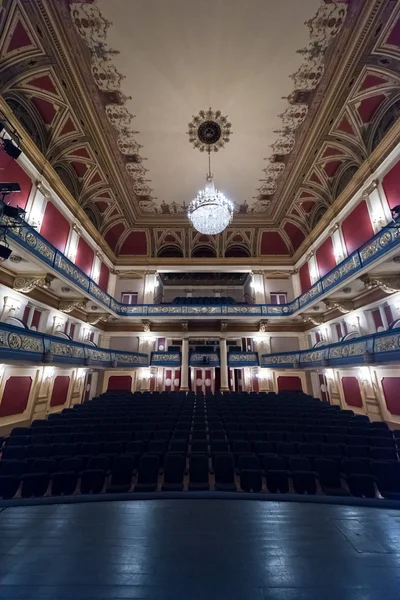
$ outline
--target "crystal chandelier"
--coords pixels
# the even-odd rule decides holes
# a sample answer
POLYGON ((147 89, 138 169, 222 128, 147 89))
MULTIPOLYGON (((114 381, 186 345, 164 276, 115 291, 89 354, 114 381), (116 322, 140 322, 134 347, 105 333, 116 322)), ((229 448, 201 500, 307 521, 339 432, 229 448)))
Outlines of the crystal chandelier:
POLYGON ((219 191, 215 189, 212 173, 209 172, 206 178, 207 182, 205 188, 197 194, 196 198, 191 201, 188 207, 188 217, 195 229, 203 234, 211 235, 215 235, 222 232, 229 224, 232 218, 234 211, 234 204, 219 191))
POLYGON ((187 210, 188 217, 195 229, 202 234, 211 235, 219 234, 228 226, 232 219, 234 211, 234 204, 215 188, 211 168, 211 151, 216 152, 225 146, 231 134, 231 125, 226 117, 222 115, 220 111, 213 111, 210 107, 209 111, 200 111, 188 126, 189 141, 194 147, 202 152, 207 151, 208 155, 209 167, 204 190, 200 191, 190 203, 187 210))

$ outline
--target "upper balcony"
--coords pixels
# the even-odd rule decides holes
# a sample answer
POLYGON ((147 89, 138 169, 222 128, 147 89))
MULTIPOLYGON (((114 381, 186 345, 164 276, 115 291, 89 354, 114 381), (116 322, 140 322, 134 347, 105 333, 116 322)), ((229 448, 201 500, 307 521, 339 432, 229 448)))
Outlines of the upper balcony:
POLYGON ((158 304, 123 304, 102 290, 99 286, 45 239, 32 227, 21 220, 18 227, 11 226, 7 218, 3 216, 0 223, 10 226, 7 232, 8 238, 13 246, 24 250, 36 264, 46 271, 49 271, 61 280, 68 281, 81 295, 92 300, 95 305, 116 317, 179 319, 185 318, 202 319, 236 319, 241 318, 252 319, 293 317, 356 278, 393 256, 398 250, 400 242, 400 220, 393 221, 384 227, 367 242, 347 257, 323 277, 316 281, 308 291, 286 304, 249 304, 235 303, 230 300, 215 299, 199 304, 188 300, 184 303, 158 304))

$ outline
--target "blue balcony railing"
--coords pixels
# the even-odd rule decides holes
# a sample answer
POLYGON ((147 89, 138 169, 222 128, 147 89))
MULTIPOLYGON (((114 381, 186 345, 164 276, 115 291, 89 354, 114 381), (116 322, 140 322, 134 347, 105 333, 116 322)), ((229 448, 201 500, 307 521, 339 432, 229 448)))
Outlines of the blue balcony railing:
POLYGON ((232 368, 249 367, 258 366, 259 362, 258 357, 258 353, 254 352, 234 351, 230 351, 228 354, 228 366, 232 368))
POLYGON ((323 367, 389 363, 400 361, 400 328, 382 332, 309 350, 261 355, 260 366, 266 368, 298 368, 302 369, 323 367))
POLYGON ((86 366, 121 367, 144 367, 149 365, 149 358, 146 354, 113 350, 92 346, 55 336, 43 334, 3 323, 0 323, 0 359, 5 360, 42 362, 48 364, 55 364, 66 363, 72 365, 86 366))
POLYGON ((158 351, 151 353, 151 360, 150 362, 151 366, 160 367, 181 367, 181 353, 179 352, 170 351, 170 352, 166 351, 164 352, 158 351))
MULTIPOLYGON (((279 317, 292 315, 303 309, 333 288, 342 284, 374 262, 382 258, 400 245, 400 219, 396 224, 392 223, 383 228, 368 241, 315 283, 310 289, 289 303, 278 305, 267 304, 245 305, 189 305, 123 304, 102 290, 99 286, 37 232, 33 227, 22 221, 22 227, 8 229, 7 235, 12 240, 81 289, 84 294, 119 316, 142 317, 195 317, 210 318, 248 317, 252 318, 279 317)), ((2 217, 0 223, 7 224, 7 219, 2 217)))

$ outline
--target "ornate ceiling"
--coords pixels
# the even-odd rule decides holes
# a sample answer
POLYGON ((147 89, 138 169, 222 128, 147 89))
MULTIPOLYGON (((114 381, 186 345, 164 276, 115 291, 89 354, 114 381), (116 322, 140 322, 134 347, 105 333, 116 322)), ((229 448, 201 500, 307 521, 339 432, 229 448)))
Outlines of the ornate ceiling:
POLYGON ((195 2, 154 0, 78 2, 64 0, 4 0, 1 7, 0 68, 1 101, 4 112, 11 109, 62 182, 64 191, 79 204, 116 255, 157 256, 281 256, 294 254, 329 207, 339 197, 397 119, 400 95, 400 5, 394 0, 362 0, 334 1, 307 0, 278 3, 273 0, 233 0, 195 2), (238 211, 229 230, 211 239, 191 230, 182 208, 203 185, 207 157, 192 147, 187 132, 192 116, 211 106, 230 118, 232 133, 229 144, 212 157, 217 186, 235 202, 238 211))

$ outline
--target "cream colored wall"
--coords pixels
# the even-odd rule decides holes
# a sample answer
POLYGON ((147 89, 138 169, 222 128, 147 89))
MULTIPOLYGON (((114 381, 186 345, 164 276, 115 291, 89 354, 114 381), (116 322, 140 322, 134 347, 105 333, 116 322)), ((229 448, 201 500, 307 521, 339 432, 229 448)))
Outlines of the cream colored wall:
POLYGON ((144 279, 135 278, 129 279, 126 278, 122 279, 118 279, 116 283, 114 296, 116 300, 120 302, 122 293, 138 293, 138 299, 137 303, 139 304, 143 303, 144 289, 144 279))
POLYGON ((13 427, 28 425, 32 420, 46 418, 48 414, 62 411, 63 409, 82 402, 85 373, 84 369, 69 368, 65 369, 40 366, 35 366, 29 367, 10 365, 2 365, 0 372, 0 406, 2 399, 5 386, 7 381, 10 377, 27 376, 32 378, 32 383, 26 409, 23 413, 0 418, 0 435, 7 435, 13 427), (50 402, 55 378, 60 375, 70 376, 70 382, 66 401, 64 405, 55 407, 50 407, 50 402))
POLYGON ((289 352, 296 351, 300 350, 299 338, 294 336, 293 337, 283 336, 271 336, 270 340, 271 348, 271 353, 285 352, 289 352))
POLYGON ((290 302, 294 299, 293 287, 291 279, 271 279, 265 278, 264 283, 265 297, 265 301, 267 304, 271 303, 270 293, 287 293, 287 301, 290 302))
POLYGON ((138 337, 131 334, 127 334, 126 336, 110 336, 109 348, 115 350, 127 351, 134 352, 138 352, 139 345, 139 341, 138 337))

